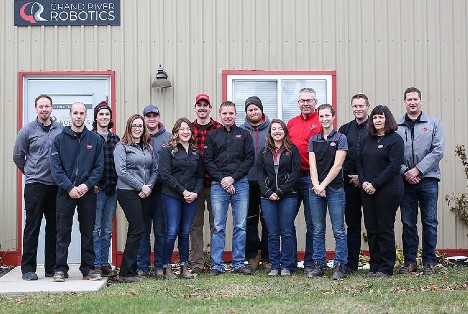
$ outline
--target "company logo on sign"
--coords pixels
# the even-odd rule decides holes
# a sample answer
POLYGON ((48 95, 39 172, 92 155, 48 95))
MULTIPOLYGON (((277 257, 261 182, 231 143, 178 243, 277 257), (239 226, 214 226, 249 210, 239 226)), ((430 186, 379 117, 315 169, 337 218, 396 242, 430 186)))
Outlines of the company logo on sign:
POLYGON ((28 2, 21 6, 20 13, 20 17, 24 20, 29 22, 34 25, 37 21, 41 22, 43 21, 47 21, 47 19, 45 19, 40 15, 44 12, 44 7, 38 2, 28 2))
POLYGON ((43 26, 66 25, 120 25, 120 0, 39 0, 35 1, 21 0, 15 0, 15 26, 43 26))

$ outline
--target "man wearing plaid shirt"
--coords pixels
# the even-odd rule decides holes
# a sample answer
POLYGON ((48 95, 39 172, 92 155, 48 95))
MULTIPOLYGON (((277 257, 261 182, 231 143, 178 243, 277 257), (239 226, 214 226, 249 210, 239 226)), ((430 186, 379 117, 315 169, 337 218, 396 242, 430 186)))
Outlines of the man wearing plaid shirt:
MULTIPOLYGON (((200 273, 204 271, 204 256, 203 251, 204 247, 203 234, 205 208, 209 211, 210 230, 212 235, 213 229, 213 218, 211 209, 210 192, 211 180, 207 171, 205 169, 204 180, 204 188, 198 197, 198 206, 195 218, 194 219, 190 233, 191 253, 192 273, 200 273)), ((222 125, 210 117, 211 108, 210 97, 205 94, 199 94, 196 98, 194 106, 195 113, 197 117, 193 124, 194 129, 195 145, 200 151, 204 157, 205 140, 208 133, 220 127, 222 125)))

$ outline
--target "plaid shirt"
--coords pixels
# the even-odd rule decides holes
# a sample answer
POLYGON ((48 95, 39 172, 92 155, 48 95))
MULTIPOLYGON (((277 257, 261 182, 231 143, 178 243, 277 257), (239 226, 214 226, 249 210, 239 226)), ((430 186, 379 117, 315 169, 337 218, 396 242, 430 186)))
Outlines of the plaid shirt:
POLYGON ((107 143, 104 138, 101 134, 100 136, 103 141, 104 159, 104 170, 102 176, 97 185, 101 191, 105 191, 106 195, 111 195, 116 192, 117 179, 117 175, 114 162, 114 150, 116 145, 121 139, 110 131, 109 130, 107 138, 107 143))
MULTIPOLYGON (((210 121, 207 128, 203 130, 197 122, 197 119, 193 122, 195 142, 194 145, 200 150, 202 157, 202 163, 204 167, 204 162, 205 142, 207 134, 213 130, 220 128, 222 125, 218 122, 210 118, 210 121)), ((211 183, 211 178, 205 167, 204 180, 204 185, 205 187, 209 187, 211 183)))

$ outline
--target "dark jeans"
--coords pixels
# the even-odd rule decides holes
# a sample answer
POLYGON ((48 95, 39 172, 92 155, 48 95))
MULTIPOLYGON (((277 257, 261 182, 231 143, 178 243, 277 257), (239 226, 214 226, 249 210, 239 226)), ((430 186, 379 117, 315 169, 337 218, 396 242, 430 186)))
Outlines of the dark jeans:
POLYGON ((56 260, 55 270, 58 271, 68 272, 69 268, 67 263, 68 255, 68 251, 71 240, 72 227, 75 208, 77 208, 79 225, 81 236, 81 261, 80 270, 83 275, 87 275, 94 267, 94 263, 95 257, 93 241, 93 231, 95 222, 96 208, 96 195, 93 190, 90 190, 80 198, 76 199, 71 198, 66 190, 59 189, 57 196, 57 207, 56 211, 57 227, 56 260))
POLYGON ((154 266, 155 270, 163 269, 163 255, 164 243, 166 231, 166 227, 163 208, 161 189, 154 189, 150 195, 149 200, 148 215, 148 219, 145 220, 145 231, 141 240, 137 258, 137 268, 147 272, 149 271, 151 247, 151 231, 153 228, 154 240, 154 266))
POLYGON ((396 212, 403 196, 404 190, 402 185, 401 187, 381 188, 372 195, 370 195, 362 191, 362 197, 364 212, 364 218, 365 226, 367 231, 370 257, 370 272, 382 272, 389 275, 393 274, 396 256, 394 225, 396 212))
POLYGON ((184 199, 179 199, 163 194, 163 207, 166 220, 166 235, 164 245, 164 264, 166 265, 171 263, 173 250, 176 239, 178 237, 178 247, 181 265, 187 265, 189 256, 189 234, 195 214, 197 209, 198 201, 196 200, 191 203, 187 203, 184 199))
POLYGON ((403 248, 406 265, 411 264, 416 264, 416 260, 419 241, 417 226, 418 204, 421 212, 422 236, 422 261, 423 265, 429 264, 433 266, 437 263, 437 259, 435 253, 437 242, 437 227, 438 223, 437 218, 438 182, 437 178, 424 178, 416 185, 405 184, 405 191, 403 199, 401 203, 401 218, 403 225, 403 248))
POLYGON ((347 227, 347 236, 348 256, 347 269, 353 271, 358 269, 359 258, 361 247, 361 230, 362 210, 361 189, 356 187, 348 182, 349 180, 347 176, 345 176, 345 181, 344 185, 346 201, 345 204, 345 219, 347 227))
POLYGON ((56 259, 56 202, 58 187, 54 185, 47 185, 40 183, 31 183, 25 185, 24 191, 25 209, 26 218, 23 234, 23 248, 21 264, 21 270, 23 274, 29 272, 36 272, 37 264, 37 257, 38 239, 43 215, 46 221, 45 230, 45 273, 53 273, 56 259))
MULTIPOLYGON (((306 225, 306 239, 305 248, 304 263, 304 267, 313 267, 314 263, 313 258, 313 231, 312 215, 310 206, 309 195, 310 175, 305 175, 300 177, 297 187, 299 194, 298 206, 297 211, 299 210, 299 207, 302 201, 304 209, 304 214, 306 225)), ((297 246, 296 244, 295 253, 295 258, 297 262, 297 246)), ((294 230, 294 234, 296 237, 296 230, 294 230)), ((296 265, 293 269, 297 268, 296 265)))
POLYGON ((249 204, 247 217, 246 236, 246 247, 245 256, 246 260, 254 259, 257 255, 260 248, 261 254, 262 261, 268 261, 268 233, 267 229, 261 208, 260 196, 261 194, 259 185, 253 182, 249 182, 249 204), (262 226, 262 231, 261 240, 259 237, 258 228, 259 218, 262 226))
POLYGON ((128 228, 126 241, 120 271, 120 276, 125 277, 132 277, 137 275, 137 254, 140 246, 140 242, 145 231, 145 223, 148 219, 148 213, 150 202, 150 198, 140 198, 137 191, 131 190, 125 190, 117 189, 117 198, 128 222, 128 228))

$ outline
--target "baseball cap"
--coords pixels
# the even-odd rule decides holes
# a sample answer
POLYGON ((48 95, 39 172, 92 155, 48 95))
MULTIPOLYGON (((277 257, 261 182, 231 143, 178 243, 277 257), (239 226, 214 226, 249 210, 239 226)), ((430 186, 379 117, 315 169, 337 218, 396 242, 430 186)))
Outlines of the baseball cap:
POLYGON ((143 111, 143 116, 144 116, 150 113, 153 113, 157 115, 161 115, 160 114, 158 107, 152 104, 151 104, 147 106, 146 106, 143 111))
POLYGON ((212 104, 210 102, 210 98, 207 94, 201 93, 203 94, 198 94, 196 97, 196 99, 195 104, 202 100, 204 100, 208 102, 208 104, 212 104))

